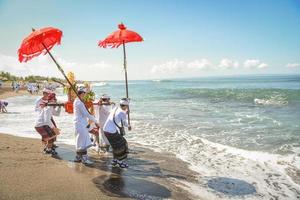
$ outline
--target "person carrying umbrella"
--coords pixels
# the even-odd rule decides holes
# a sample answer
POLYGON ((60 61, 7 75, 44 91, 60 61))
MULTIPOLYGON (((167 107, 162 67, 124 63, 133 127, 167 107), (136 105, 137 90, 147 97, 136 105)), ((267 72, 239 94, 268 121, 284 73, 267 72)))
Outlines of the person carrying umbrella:
POLYGON ((96 122, 95 118, 91 115, 90 115, 88 110, 85 106, 83 102, 83 98, 85 92, 81 91, 81 95, 78 94, 74 84, 70 80, 65 73, 62 67, 58 63, 50 51, 55 45, 59 45, 61 43, 62 31, 56 28, 50 27, 46 27, 38 30, 32 29, 32 33, 25 38, 22 42, 20 47, 18 51, 19 62, 26 62, 42 54, 49 54, 49 55, 56 65, 56 66, 78 98, 74 101, 75 113, 74 124, 75 122, 76 148, 77 152, 76 161, 83 161, 83 163, 89 163, 87 160, 87 149, 91 142, 89 138, 89 134, 87 128, 87 122, 86 118, 89 118, 96 122), (88 140, 85 139, 87 134, 88 140))
POLYGON ((95 123, 95 124, 98 128, 100 127, 95 118, 95 117, 88 112, 83 102, 84 97, 86 93, 86 92, 85 88, 79 88, 78 93, 78 98, 76 98, 73 104, 74 110, 74 121, 75 129, 76 151, 76 156, 74 161, 77 162, 81 162, 86 165, 93 164, 93 162, 88 159, 87 151, 92 145, 92 143, 90 139, 88 127, 87 128, 88 122, 87 118, 88 119, 95 123))
POLYGON ((121 168, 128 168, 128 164, 123 160, 127 158, 128 150, 128 145, 126 140, 123 136, 125 133, 124 127, 128 127, 128 130, 132 130, 130 125, 128 125, 127 111, 128 113, 129 102, 127 98, 124 98, 120 100, 120 107, 117 107, 113 110, 112 110, 105 123, 103 129, 104 133, 108 140, 113 150, 113 158, 112 163, 111 161, 112 166, 118 166, 121 168))

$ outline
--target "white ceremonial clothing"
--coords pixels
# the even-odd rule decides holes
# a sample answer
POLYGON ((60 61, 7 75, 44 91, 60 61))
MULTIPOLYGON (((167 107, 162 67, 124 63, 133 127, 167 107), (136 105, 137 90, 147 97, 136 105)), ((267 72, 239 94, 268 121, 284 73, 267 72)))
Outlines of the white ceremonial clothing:
POLYGON ((53 115, 58 116, 59 116, 60 112, 61 112, 61 108, 59 106, 56 111, 56 109, 53 109, 55 108, 51 106, 47 106, 43 108, 40 107, 40 111, 38 115, 38 117, 35 123, 35 127, 40 127, 46 125, 47 125, 51 128, 54 128, 55 126, 52 121, 51 119, 53 115))
POLYGON ((96 114, 98 122, 100 126, 100 142, 100 146, 105 146, 110 145, 110 144, 104 133, 103 128, 106 121, 112 109, 112 105, 99 105, 101 106, 97 106, 96 110, 96 114))
POLYGON ((42 101, 42 98, 37 98, 39 99, 36 99, 35 103, 35 107, 34 111, 38 113, 41 112, 42 108, 41 109, 40 105, 42 101))
POLYGON ((88 124, 88 120, 86 119, 89 119, 95 123, 97 123, 97 122, 94 116, 90 115, 85 107, 85 105, 77 98, 76 98, 73 104, 74 110, 74 116, 75 134, 76 146, 76 150, 83 151, 87 150, 88 148, 92 146, 87 126, 88 124))
POLYGON ((103 130, 106 132, 112 133, 116 133, 118 130, 116 125, 115 124, 113 119, 115 118, 115 121, 118 125, 119 127, 123 126, 121 124, 121 120, 124 127, 128 127, 127 115, 126 112, 121 109, 122 108, 117 107, 111 111, 109 116, 104 125, 103 130))

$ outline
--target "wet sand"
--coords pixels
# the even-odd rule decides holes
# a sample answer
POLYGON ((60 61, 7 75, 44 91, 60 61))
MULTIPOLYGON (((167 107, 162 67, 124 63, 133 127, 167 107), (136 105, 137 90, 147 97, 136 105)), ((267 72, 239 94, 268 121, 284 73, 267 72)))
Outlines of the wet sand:
POLYGON ((111 153, 105 153, 99 155, 91 150, 90 155, 95 162, 93 165, 89 166, 73 162, 74 154, 74 147, 62 145, 58 148, 58 155, 54 157, 48 155, 44 155, 41 151, 41 144, 39 140, 0 134, 0 199, 179 199, 199 199, 180 187, 180 181, 195 183, 198 175, 189 169, 186 163, 176 158, 174 155, 165 153, 158 153, 134 144, 130 144, 130 154, 128 159, 129 169, 112 168, 110 164, 111 153))
POLYGON ((9 87, 2 87, 4 86, 0 87, 0 98, 1 100, 4 99, 11 97, 24 95, 29 94, 26 90, 27 89, 20 89, 18 92, 12 91, 13 90, 9 87))

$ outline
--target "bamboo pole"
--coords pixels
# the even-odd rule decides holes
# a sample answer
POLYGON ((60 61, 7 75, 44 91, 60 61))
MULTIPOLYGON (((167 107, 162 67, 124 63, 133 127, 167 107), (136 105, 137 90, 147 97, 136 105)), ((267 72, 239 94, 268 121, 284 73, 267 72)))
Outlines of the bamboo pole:
POLYGON ((54 62, 59 70, 63 75, 64 77, 67 81, 72 89, 75 93, 78 98, 84 105, 89 114, 91 114, 83 101, 79 96, 79 94, 78 94, 76 89, 72 83, 70 81, 66 75, 63 69, 62 68, 57 62, 51 53, 45 45, 46 44, 42 43, 43 46, 54 62))
MULTIPOLYGON (((126 52, 125 47, 125 43, 123 40, 123 47, 124 63, 125 78, 126 88, 126 96, 127 100, 129 100, 128 87, 127 71, 127 67, 126 52)), ((128 107, 128 124, 130 127, 130 113, 129 104, 128 107)))

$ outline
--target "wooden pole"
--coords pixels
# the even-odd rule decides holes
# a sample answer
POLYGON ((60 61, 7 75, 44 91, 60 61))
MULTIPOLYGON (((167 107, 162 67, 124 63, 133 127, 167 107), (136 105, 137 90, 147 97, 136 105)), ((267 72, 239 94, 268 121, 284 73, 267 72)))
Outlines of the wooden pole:
MULTIPOLYGON (((126 88, 126 97, 129 101, 128 87, 127 72, 127 67, 126 52, 125 47, 125 43, 123 40, 123 47, 124 63, 125 78, 126 88)), ((128 105, 128 124, 130 127, 130 110, 128 105)))
POLYGON ((42 43, 43 47, 45 48, 47 52, 50 56, 56 65, 59 70, 63 75, 64 77, 67 81, 72 89, 75 93, 78 98, 84 105, 89 114, 91 114, 83 101, 79 96, 79 94, 77 92, 76 88, 74 86, 67 77, 63 69, 62 68, 57 62, 53 56, 45 45, 46 44, 42 43))

